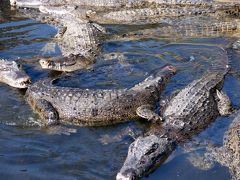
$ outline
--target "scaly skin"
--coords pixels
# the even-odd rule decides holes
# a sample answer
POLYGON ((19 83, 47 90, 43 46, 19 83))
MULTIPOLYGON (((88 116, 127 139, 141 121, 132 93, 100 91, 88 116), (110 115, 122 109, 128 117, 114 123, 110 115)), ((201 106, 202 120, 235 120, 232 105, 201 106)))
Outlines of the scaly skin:
POLYGON ((117 8, 128 7, 137 7, 145 5, 153 4, 162 5, 181 5, 202 6, 213 6, 219 3, 232 4, 236 4, 240 2, 237 0, 10 0, 11 5, 15 6, 24 7, 28 7, 26 6, 33 7, 38 7, 41 5, 49 5, 53 6, 68 5, 86 6, 95 7, 113 7, 117 8))
POLYGON ((135 39, 148 38, 152 38, 152 37, 156 38, 160 37, 161 38, 185 38, 208 37, 217 37, 223 35, 233 35, 238 33, 240 28, 240 24, 239 20, 226 19, 222 20, 221 21, 217 19, 212 17, 205 16, 203 17, 191 17, 176 21, 171 23, 173 25, 164 25, 161 27, 140 30, 118 35, 114 35, 111 39, 112 40, 127 40, 127 41, 135 39))
POLYGON ((216 71, 214 72, 205 74, 202 78, 194 81, 181 91, 174 97, 170 101, 167 107, 163 108, 162 116, 164 121, 163 125, 155 125, 142 137, 137 138, 129 147, 128 155, 123 166, 117 176, 117 180, 132 180, 148 174, 150 170, 154 169, 160 163, 164 161, 167 157, 175 148, 177 143, 184 142, 193 135, 198 133, 209 125, 219 114, 226 115, 230 113, 231 109, 231 104, 229 99, 227 96, 220 92, 225 72, 223 71, 216 71), (219 104, 220 101, 221 107, 219 104))
MULTIPOLYGON (((142 82, 129 89, 103 90, 95 90, 63 87, 53 86, 53 80, 46 80, 40 81, 31 86, 27 91, 27 99, 30 104, 39 114, 43 120, 43 125, 49 125, 59 123, 59 120, 70 123, 92 125, 107 124, 119 122, 138 117, 135 110, 142 105, 147 106, 151 109, 155 108, 155 104, 159 99, 160 94, 168 80, 177 70, 171 66, 166 66, 157 72, 157 73, 150 76, 142 82)), ((156 114, 151 114, 153 115, 150 120, 158 120, 159 116, 156 114)))
POLYGON ((174 5, 172 8, 168 5, 156 5, 156 6, 149 4, 149 5, 145 4, 141 7, 135 8, 125 8, 110 10, 107 9, 103 10, 98 10, 92 9, 90 11, 88 7, 64 6, 58 7, 60 6, 40 6, 39 9, 42 12, 46 12, 54 14, 70 14, 77 18, 84 19, 88 19, 92 21, 97 22, 101 24, 138 24, 142 23, 147 24, 153 23, 160 22, 162 18, 170 17, 173 18, 185 16, 192 16, 210 14, 214 14, 218 12, 217 16, 219 16, 219 12, 224 15, 229 14, 234 14, 234 10, 240 8, 232 8, 236 6, 230 5, 226 5, 220 8, 218 7, 212 7, 210 6, 206 8, 205 6, 184 6, 174 5))
POLYGON ((22 68, 21 65, 14 61, 0 59, 0 82, 7 84, 10 86, 17 88, 27 88, 31 81, 30 82, 30 78, 25 72, 22 68))
POLYGON ((52 6, 71 5, 84 6, 95 7, 114 8, 126 7, 140 5, 144 1, 142 0, 10 0, 12 6, 25 7, 33 7, 37 8, 42 5, 52 6))
POLYGON ((159 7, 155 8, 150 8, 132 9, 115 11, 104 13, 97 13, 97 16, 91 18, 94 20, 100 23, 115 24, 137 24, 144 23, 144 24, 153 22, 153 20, 163 18, 169 17, 174 18, 184 16, 194 16, 196 15, 213 13, 216 11, 211 9, 190 7, 186 8, 174 7, 159 7))

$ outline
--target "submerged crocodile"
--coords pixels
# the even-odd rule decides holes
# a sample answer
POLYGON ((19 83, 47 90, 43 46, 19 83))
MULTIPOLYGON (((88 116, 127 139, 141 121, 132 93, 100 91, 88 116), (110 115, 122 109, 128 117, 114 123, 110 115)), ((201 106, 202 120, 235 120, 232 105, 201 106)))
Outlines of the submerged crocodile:
POLYGON ((230 172, 230 174, 233 180, 239 180, 240 178, 240 112, 239 110, 235 113, 234 114, 234 118, 224 135, 223 141, 223 145, 222 147, 210 146, 209 143, 205 144, 207 151, 203 156, 199 156, 199 154, 195 154, 195 155, 189 158, 189 159, 194 166, 195 167, 199 168, 202 170, 207 170, 211 169, 214 165, 214 162, 217 162, 224 166, 228 168, 230 172))
POLYGON ((209 151, 206 155, 207 158, 218 162, 224 166, 228 167, 230 171, 233 180, 239 180, 240 178, 240 111, 238 111, 236 116, 224 136, 224 143, 223 147, 218 148, 214 148, 210 150, 209 151))
POLYGON ((21 65, 14 61, 7 60, 1 59, 0 60, 0 82, 7 84, 10 86, 17 88, 27 88, 30 84, 30 78, 25 72, 22 68, 21 65))
POLYGON ((201 78, 192 82, 182 90, 174 97, 170 99, 167 106, 162 108, 162 117, 165 122, 161 125, 155 125, 143 136, 136 139, 130 146, 128 151, 128 155, 123 166, 117 176, 118 180, 127 180, 138 178, 149 173, 152 170, 160 163, 164 161, 167 157, 175 148, 177 143, 185 142, 184 141, 208 126, 218 115, 228 115, 231 111, 231 103, 228 97, 222 92, 220 92, 224 76, 226 71, 214 71, 210 73, 207 73, 201 78))
POLYGON ((134 118, 141 117, 143 111, 148 113, 148 119, 154 121, 159 120, 159 115, 152 111, 159 99, 160 94, 168 80, 175 72, 177 70, 172 66, 168 65, 157 72, 151 75, 143 81, 129 89, 103 90, 97 90, 63 87, 53 86, 54 80, 48 79, 38 82, 29 87, 26 94, 27 99, 30 105, 37 111, 44 121, 43 124, 46 125, 56 124, 61 121, 69 123, 79 124, 94 125, 114 123, 134 118))

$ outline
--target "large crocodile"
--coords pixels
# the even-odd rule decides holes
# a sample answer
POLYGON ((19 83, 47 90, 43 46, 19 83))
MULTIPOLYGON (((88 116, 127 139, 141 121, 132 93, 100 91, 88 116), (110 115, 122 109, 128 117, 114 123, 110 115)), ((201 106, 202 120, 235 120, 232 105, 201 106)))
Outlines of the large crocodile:
POLYGON ((59 6, 73 5, 82 6, 95 7, 114 8, 118 8, 136 6, 140 6, 146 1, 142 0, 10 0, 11 5, 21 7, 33 7, 37 8, 42 5, 59 6))
POLYGON ((114 34, 110 39, 110 41, 115 40, 122 40, 124 41, 135 40, 143 38, 173 38, 171 39, 184 38, 209 37, 218 37, 223 35, 228 36, 234 36, 238 34, 240 28, 240 24, 239 20, 235 20, 226 18, 220 20, 213 17, 207 16, 198 16, 194 17, 190 17, 180 20, 176 20, 168 24, 163 24, 162 26, 158 27, 149 28, 141 30, 134 31, 120 34, 114 34))
POLYGON ((226 71, 212 71, 214 72, 207 73, 201 78, 194 81, 179 92, 176 96, 169 100, 168 105, 162 109, 162 117, 165 122, 161 125, 155 125, 143 136, 136 139, 130 146, 128 151, 128 155, 123 166, 117 176, 118 180, 134 179, 148 174, 150 170, 152 170, 160 163, 164 161, 167 157, 175 148, 177 143, 185 142, 184 141, 208 126, 218 115, 228 115, 231 111, 231 103, 228 97, 224 93, 220 91, 226 71))
POLYGON ((32 7, 38 7, 41 5, 53 5, 51 6, 70 5, 86 6, 99 7, 118 7, 122 8, 123 7, 133 7, 131 6, 137 7, 142 6, 146 4, 149 5, 148 3, 152 3, 160 5, 182 5, 203 6, 215 6, 219 4, 217 3, 221 3, 226 5, 226 3, 231 4, 240 2, 237 0, 10 0, 11 5, 13 5, 23 7, 29 6, 32 7))
POLYGON ((7 60, 1 59, 0 60, 0 82, 8 84, 10 86, 17 88, 27 88, 31 81, 30 82, 30 78, 25 72, 22 68, 20 64, 14 61, 7 60))
POLYGON ((28 102, 37 111, 44 121, 43 125, 57 124, 61 120, 69 123, 80 124, 93 125, 114 123, 138 117, 144 111, 149 113, 147 119, 155 121, 159 120, 159 115, 153 112, 154 107, 159 99, 160 94, 169 78, 175 73, 176 69, 172 66, 168 65, 157 72, 151 75, 143 81, 129 89, 102 90, 84 89, 64 87, 59 87, 54 85, 54 80, 48 79, 38 82, 29 87, 26 94, 28 102))
POLYGON ((48 12, 53 13, 70 14, 74 16, 82 19, 86 19, 103 24, 138 24, 145 23, 143 24, 157 23, 161 22, 167 17, 173 18, 185 16, 197 16, 201 15, 210 14, 217 16, 216 17, 229 15, 234 16, 238 16, 240 7, 234 4, 217 4, 214 6, 205 7, 207 6, 186 6, 188 5, 182 6, 176 5, 172 6, 166 5, 156 5, 154 6, 150 4, 145 4, 138 8, 121 8, 112 10, 108 10, 106 7, 104 10, 96 10, 89 7, 73 6, 55 6, 49 5, 39 6, 39 10, 44 13, 48 12))

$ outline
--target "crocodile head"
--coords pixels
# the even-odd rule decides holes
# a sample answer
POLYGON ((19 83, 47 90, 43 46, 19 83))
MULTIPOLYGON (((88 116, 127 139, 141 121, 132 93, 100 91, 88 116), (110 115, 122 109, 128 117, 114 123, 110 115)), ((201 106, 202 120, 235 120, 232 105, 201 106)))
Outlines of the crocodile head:
POLYGON ((45 58, 41 58, 39 62, 42 68, 44 69, 48 69, 57 71, 61 71, 70 72, 74 71, 78 69, 84 68, 91 64, 91 60, 89 60, 84 57, 80 55, 72 55, 72 54, 67 57, 45 58))
POLYGON ((156 92, 156 94, 158 97, 160 93, 158 92, 162 92, 163 89, 170 78, 176 73, 176 69, 174 66, 170 65, 167 65, 159 69, 153 73, 143 81, 140 83, 136 85, 132 88, 132 90, 137 91, 143 91, 148 90, 146 91, 152 90, 152 92, 156 92))
POLYGON ((174 143, 166 138, 161 138, 154 135, 149 135, 151 136, 141 137, 137 138, 129 147, 128 154, 124 164, 120 171, 117 175, 116 179, 119 180, 132 180, 140 178, 143 175, 156 168, 155 166, 159 164, 165 160, 170 152, 174 149, 174 143))
POLYGON ((30 77, 24 72, 20 64, 19 64, 14 61, 0 60, 0 82, 2 82, 7 84, 10 86, 18 88, 27 88, 31 81, 30 82, 30 77))

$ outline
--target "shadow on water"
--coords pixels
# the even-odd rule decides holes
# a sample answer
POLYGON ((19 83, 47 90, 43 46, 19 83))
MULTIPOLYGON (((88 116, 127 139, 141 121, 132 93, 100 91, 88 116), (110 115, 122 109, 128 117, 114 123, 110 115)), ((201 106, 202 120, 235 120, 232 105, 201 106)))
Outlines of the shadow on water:
MULTIPOLYGON (((144 122, 129 122, 112 126, 98 127, 59 126, 58 128, 42 129, 34 125, 35 120, 39 118, 30 108, 24 99, 24 91, 20 91, 5 85, 1 84, 0 89, 1 96, 0 101, 0 168, 1 179, 110 179, 114 179, 125 159, 128 147, 135 137, 142 133, 148 127, 144 122)), ((211 69, 211 61, 223 58, 223 52, 220 46, 225 46, 231 41, 227 38, 222 38, 197 39, 169 44, 170 40, 157 40, 149 39, 125 42, 118 41, 108 42, 103 45, 103 52, 93 70, 78 71, 60 79, 55 85, 86 88, 128 88, 141 81, 156 69, 168 63, 174 64, 178 69, 178 74, 171 80, 163 95, 169 95, 172 91, 182 88, 194 79, 200 77, 206 70, 211 69), (110 53, 111 59, 107 58, 110 53)), ((29 59, 24 62, 24 68, 32 78, 34 82, 47 76, 54 77, 59 75, 40 68, 37 57, 45 54, 44 48, 46 44, 51 43, 51 39, 57 31, 54 27, 36 22, 30 19, 15 18, 11 19, 11 12, 0 7, 0 15, 3 19, 0 24, 0 58, 19 59, 29 59)), ((190 155, 184 151, 184 147, 180 146, 165 163, 146 179, 190 179, 214 179, 225 180, 229 179, 229 174, 226 168, 216 165, 212 170, 204 171, 194 168, 186 158, 190 155)), ((240 68, 240 55, 231 51, 231 63, 236 68, 226 78, 224 89, 232 100, 235 107, 239 107, 240 97, 239 93, 240 85, 240 77, 238 73, 240 68)), ((200 139, 210 139, 213 143, 221 144, 224 131, 230 122, 228 118, 219 118, 208 129, 196 137, 200 139)), ((46 54, 52 56, 59 55, 60 51, 56 50, 46 54)))

